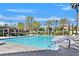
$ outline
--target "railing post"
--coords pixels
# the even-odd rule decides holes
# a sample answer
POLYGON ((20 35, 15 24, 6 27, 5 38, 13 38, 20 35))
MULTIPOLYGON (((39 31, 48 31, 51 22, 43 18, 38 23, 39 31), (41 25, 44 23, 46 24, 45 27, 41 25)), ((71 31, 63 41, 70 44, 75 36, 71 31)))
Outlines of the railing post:
POLYGON ((68 41, 69 45, 68 43, 68 48, 70 48, 70 40, 68 40, 69 42, 68 41))

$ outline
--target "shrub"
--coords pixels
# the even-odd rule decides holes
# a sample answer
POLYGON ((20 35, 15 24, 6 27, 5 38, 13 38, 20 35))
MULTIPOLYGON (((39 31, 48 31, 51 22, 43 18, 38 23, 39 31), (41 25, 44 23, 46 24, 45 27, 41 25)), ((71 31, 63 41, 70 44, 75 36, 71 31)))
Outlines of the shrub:
POLYGON ((3 33, 0 33, 0 36, 3 36, 3 33))

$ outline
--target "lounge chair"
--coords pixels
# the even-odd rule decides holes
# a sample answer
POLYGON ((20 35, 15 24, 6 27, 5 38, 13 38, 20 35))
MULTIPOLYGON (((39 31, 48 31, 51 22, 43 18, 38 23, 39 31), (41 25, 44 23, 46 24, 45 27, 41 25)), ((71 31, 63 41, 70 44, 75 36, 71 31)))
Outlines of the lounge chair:
POLYGON ((35 36, 35 34, 29 34, 29 36, 35 36))

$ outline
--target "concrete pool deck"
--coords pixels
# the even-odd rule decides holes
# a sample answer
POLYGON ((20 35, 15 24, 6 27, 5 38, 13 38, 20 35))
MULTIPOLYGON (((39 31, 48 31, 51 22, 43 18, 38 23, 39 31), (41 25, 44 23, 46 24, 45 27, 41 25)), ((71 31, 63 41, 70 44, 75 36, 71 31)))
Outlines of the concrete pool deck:
POLYGON ((12 53, 4 54, 0 54, 0 56, 79 56, 79 50, 72 48, 65 48, 61 47, 61 49, 57 51, 53 50, 45 50, 33 51, 20 52, 16 53, 12 53))
POLYGON ((11 38, 9 37, 0 37, 0 39, 11 38))
POLYGON ((5 44, 1 45, 0 46, 0 54, 2 54, 13 53, 24 52, 29 51, 33 51, 44 50, 42 49, 41 49, 29 46, 24 46, 19 44, 11 43, 6 42, 5 44))

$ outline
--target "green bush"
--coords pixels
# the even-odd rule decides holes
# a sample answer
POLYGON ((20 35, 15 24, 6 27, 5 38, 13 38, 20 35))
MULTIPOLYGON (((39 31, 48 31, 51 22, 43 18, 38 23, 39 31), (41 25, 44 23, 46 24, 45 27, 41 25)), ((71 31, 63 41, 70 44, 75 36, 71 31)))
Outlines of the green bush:
POLYGON ((3 33, 0 32, 0 36, 3 36, 3 33))
POLYGON ((65 36, 66 35, 69 35, 71 33, 68 31, 64 31, 65 36))
MULTIPOLYGON (((57 32, 52 32, 52 34, 57 35, 63 35, 63 32, 61 31, 55 31, 57 32)), ((64 35, 69 35, 71 33, 68 31, 64 31, 64 35)))
POLYGON ((45 35, 46 33, 42 31, 38 32, 39 35, 45 35))
POLYGON ((62 32, 60 31, 56 31, 56 34, 54 35, 62 35, 62 32))

